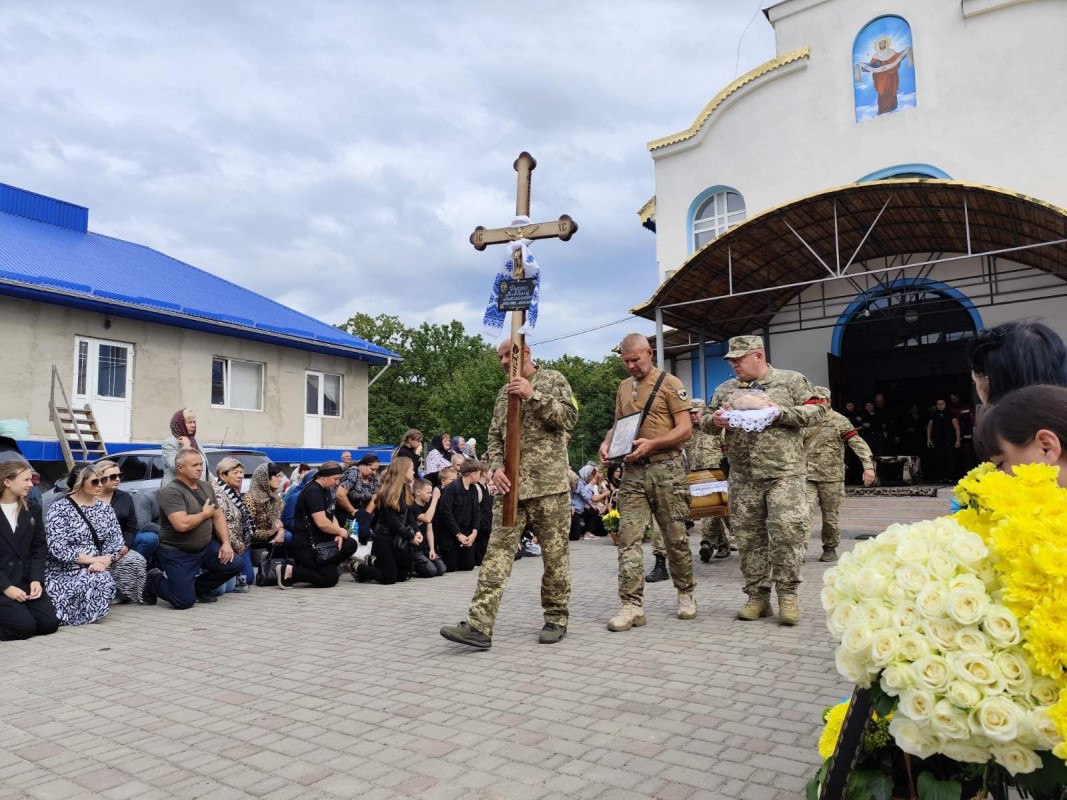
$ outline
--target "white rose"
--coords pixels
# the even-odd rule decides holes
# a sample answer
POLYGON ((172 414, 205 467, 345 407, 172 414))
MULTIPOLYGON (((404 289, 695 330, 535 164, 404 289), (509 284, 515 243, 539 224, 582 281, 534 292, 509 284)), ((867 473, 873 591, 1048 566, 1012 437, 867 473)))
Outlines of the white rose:
POLYGON ((946 688, 945 697, 954 705, 962 709, 970 709, 976 706, 985 696, 981 690, 967 681, 962 679, 951 680, 946 688))
POLYGON ((894 552, 901 538, 901 531, 907 529, 899 523, 894 523, 888 527, 885 531, 875 537, 872 541, 876 549, 882 551, 894 552))
POLYGON ((915 606, 909 603, 905 603, 897 605, 896 603, 891 615, 891 620, 894 627, 899 633, 917 631, 921 623, 921 618, 915 606))
POLYGON ((917 537, 913 537, 902 540, 897 546, 896 553, 897 560, 907 563, 924 563, 929 556, 929 547, 925 540, 917 537))
POLYGON ((893 629, 885 628, 874 632, 871 638, 870 649, 870 658, 876 666, 884 667, 896 659, 899 653, 899 645, 900 636, 893 629))
POLYGON ((956 646, 961 650, 975 653, 983 655, 988 655, 991 649, 988 637, 975 626, 960 629, 957 634, 955 642, 956 646))
POLYGON ((1015 616, 1009 609, 1001 605, 990 605, 986 611, 982 624, 982 628, 989 636, 995 645, 1004 648, 1016 645, 1021 639, 1021 633, 1015 616))
POLYGON ((1001 696, 986 697, 970 712, 969 721, 972 732, 986 737, 994 742, 1001 743, 1013 742, 1018 737, 1020 728, 1024 722, 1023 710, 1007 697, 1001 696))
POLYGON ((969 738, 971 733, 966 712, 959 709, 946 699, 941 699, 935 703, 930 721, 933 731, 943 739, 960 740, 969 738))
POLYGON ((988 557, 988 549, 979 534, 970 531, 962 530, 951 538, 949 547, 951 551, 962 564, 972 567, 978 567, 979 563, 988 557))
POLYGON ((840 565, 835 571, 833 586, 836 590, 844 596, 851 598, 856 598, 856 591, 854 581, 855 571, 851 569, 845 569, 840 565))
MULTIPOLYGON (((890 611, 883 601, 879 599, 868 598, 861 601, 858 605, 857 611, 860 619, 866 623, 873 630, 888 627, 890 623, 890 611)), ((858 580, 856 585, 859 586, 858 580)))
POLYGON ((1052 750, 1064 740, 1059 734, 1055 724, 1049 716, 1047 708, 1037 708, 1029 712, 1028 726, 1033 735, 1035 749, 1042 750, 1052 750))
POLYGON ((844 600, 844 596, 839 593, 836 589, 831 586, 824 586, 820 594, 821 603, 825 611, 830 612, 833 608, 844 600))
POLYGON ((984 655, 967 651, 959 651, 949 655, 949 663, 954 674, 963 680, 981 687, 984 691, 995 685, 999 676, 998 671, 993 661, 984 655))
POLYGON ((935 698, 932 692, 919 688, 909 688, 900 693, 898 711, 913 720, 921 722, 929 719, 934 712, 935 704, 935 698))
POLYGON ((912 662, 917 661, 923 657, 932 653, 932 648, 928 638, 917 632, 907 632, 901 635, 899 646, 900 654, 902 658, 912 662))
POLYGON ((928 572, 923 565, 915 563, 909 563, 903 565, 896 570, 894 575, 897 582, 906 592, 916 595, 928 584, 930 580, 928 572))
POLYGON ((896 559, 889 553, 876 552, 866 564, 867 568, 871 569, 888 578, 892 577, 898 565, 896 559))
POLYGON ((916 599, 916 606, 923 617, 930 619, 938 619, 945 616, 949 597, 947 587, 939 582, 930 582, 918 595, 916 599))
POLYGON ((1058 702, 1060 693, 1058 685, 1052 679, 1045 677, 1039 677, 1034 681, 1029 693, 1030 698, 1038 705, 1045 706, 1051 706, 1058 702))
POLYGON ((840 602, 833 610, 828 617, 827 624, 829 630, 834 637, 840 639, 846 629, 856 618, 856 605, 850 602, 840 602))
POLYGON ((1032 682, 1032 673, 1021 650, 1017 648, 1010 650, 1005 650, 994 655, 993 662, 1009 688, 1015 690, 1028 685, 1032 682))
POLYGON ((958 560, 949 553, 940 548, 935 548, 931 552, 926 562, 926 566, 931 576, 939 580, 946 581, 954 576, 959 566, 958 560))
POLYGON ((948 614, 957 622, 962 625, 975 625, 981 621, 989 606, 989 599, 983 585, 982 589, 959 588, 953 589, 948 596, 948 614))
POLYGON ((996 761, 1012 775, 1031 773, 1043 766, 1041 758, 1032 750, 1015 743, 1007 744, 995 745, 991 748, 996 761))
POLYGON ((889 577, 867 565, 856 572, 853 579, 853 585, 858 597, 881 599, 885 594, 888 583, 889 577))
POLYGON ((955 649, 956 636, 959 629, 954 621, 942 619, 926 619, 921 626, 921 630, 933 644, 941 650, 947 652, 955 649))
POLYGON ((919 724, 902 714, 898 714, 890 721, 889 731, 895 742, 903 751, 923 759, 928 758, 937 752, 939 748, 939 739, 935 736, 923 725, 919 724))
POLYGON ((916 685, 935 693, 939 693, 944 691, 952 677, 952 672, 946 659, 938 655, 926 655, 912 665, 914 673, 916 685))
POLYGON ((896 579, 890 579, 887 585, 885 598, 894 605, 898 605, 903 603, 908 602, 912 599, 912 594, 905 590, 896 579))
POLYGON ((981 580, 987 591, 991 591, 1000 585, 1000 581, 995 569, 992 565, 988 565, 977 572, 978 579, 981 580))
POLYGON ((835 665, 839 674, 849 682, 863 688, 869 688, 872 676, 865 665, 845 654, 839 647, 835 655, 835 665))
POLYGON ((940 752, 949 758, 962 762, 981 764, 985 764, 990 758, 990 754, 987 749, 963 742, 955 741, 949 741, 941 745, 940 752))
POLYGON ((872 630, 861 620, 857 620, 844 631, 841 640, 841 649, 851 658, 860 662, 869 661, 872 636, 872 630))
POLYGON ((886 666, 882 671, 880 677, 880 686, 887 695, 895 697, 913 685, 912 671, 908 665, 900 662, 886 666))

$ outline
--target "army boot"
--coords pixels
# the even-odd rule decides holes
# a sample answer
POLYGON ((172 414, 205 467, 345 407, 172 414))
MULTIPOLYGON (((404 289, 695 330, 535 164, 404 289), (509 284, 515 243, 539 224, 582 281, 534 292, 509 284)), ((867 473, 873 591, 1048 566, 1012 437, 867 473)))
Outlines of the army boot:
POLYGON ((667 580, 669 576, 667 570, 665 556, 659 555, 655 555, 655 565, 648 575, 645 576, 645 582, 658 582, 667 580))
POLYGON ((440 634, 448 640, 480 649, 487 649, 491 647, 491 638, 480 631, 472 627, 464 620, 455 625, 445 625, 440 630, 440 634))
POLYGON ((679 591, 678 595, 677 618, 685 620, 695 619, 697 612, 697 606, 692 591, 684 592, 679 591))
POLYGON ((824 547, 823 552, 819 559, 820 562, 836 562, 838 558, 835 547, 824 547))
POLYGON ((712 557, 713 551, 710 543, 702 541, 699 548, 699 557, 701 562, 705 563, 709 563, 712 557))
POLYGON ((750 596, 746 604, 737 614, 737 619, 748 621, 753 621, 763 617, 772 616, 773 612, 770 602, 769 597, 750 596))
POLYGON ((558 643, 566 634, 566 626, 546 621, 539 635, 539 643, 546 644, 558 643))
POLYGON ((783 626, 792 626, 797 624, 800 620, 798 604, 798 600, 796 595, 778 595, 779 609, 779 624, 783 626))
POLYGON ((729 544, 724 544, 719 546, 716 550, 714 554, 714 558, 719 559, 729 558, 731 552, 731 548, 729 544))
POLYGON ((610 631, 624 631, 628 630, 632 627, 637 627, 644 626, 647 621, 641 606, 636 606, 628 604, 624 604, 618 613, 610 619, 607 626, 610 631))

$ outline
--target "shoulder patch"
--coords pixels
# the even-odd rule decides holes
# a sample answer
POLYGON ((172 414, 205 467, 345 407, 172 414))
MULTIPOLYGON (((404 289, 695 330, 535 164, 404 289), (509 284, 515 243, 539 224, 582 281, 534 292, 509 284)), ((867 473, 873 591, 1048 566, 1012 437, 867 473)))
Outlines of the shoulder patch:
POLYGON ((688 395, 686 390, 684 387, 677 390, 677 395, 680 399, 684 401, 688 399, 688 395))

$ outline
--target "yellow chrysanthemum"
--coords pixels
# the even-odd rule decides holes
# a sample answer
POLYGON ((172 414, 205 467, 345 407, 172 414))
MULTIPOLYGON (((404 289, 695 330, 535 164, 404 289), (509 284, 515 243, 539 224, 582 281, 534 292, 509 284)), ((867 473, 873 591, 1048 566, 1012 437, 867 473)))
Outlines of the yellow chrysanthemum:
POLYGON ((826 724, 818 742, 818 750, 820 757, 824 760, 828 759, 833 753, 849 706, 849 701, 845 701, 829 709, 826 719, 826 724))

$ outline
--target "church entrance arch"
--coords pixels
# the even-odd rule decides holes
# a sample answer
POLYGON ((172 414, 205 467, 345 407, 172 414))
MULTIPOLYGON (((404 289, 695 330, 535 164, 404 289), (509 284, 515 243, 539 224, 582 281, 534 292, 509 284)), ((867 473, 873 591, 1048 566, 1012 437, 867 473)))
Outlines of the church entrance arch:
POLYGON ((836 407, 843 407, 845 401, 852 400, 858 407, 881 391, 898 413, 903 413, 914 403, 925 411, 940 397, 955 392, 968 399, 971 395, 970 369, 967 355, 970 343, 982 323, 979 312, 965 295, 942 283, 920 279, 905 279, 860 295, 841 316, 834 330, 830 368, 836 407))

